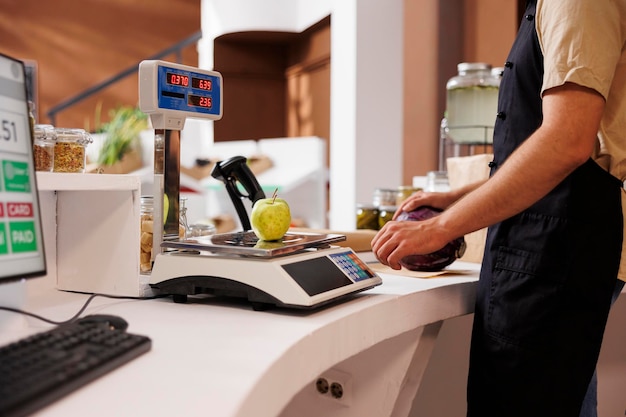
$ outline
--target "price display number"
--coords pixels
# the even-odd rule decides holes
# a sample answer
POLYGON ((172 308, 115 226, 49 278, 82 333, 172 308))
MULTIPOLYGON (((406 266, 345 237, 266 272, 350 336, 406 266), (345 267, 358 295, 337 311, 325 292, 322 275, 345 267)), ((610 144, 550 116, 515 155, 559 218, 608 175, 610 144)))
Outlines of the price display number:
POLYGON ((0 110, 0 142, 1 150, 4 152, 27 153, 27 146, 29 146, 29 142, 26 130, 28 126, 27 122, 24 118, 24 116, 13 113, 0 110))

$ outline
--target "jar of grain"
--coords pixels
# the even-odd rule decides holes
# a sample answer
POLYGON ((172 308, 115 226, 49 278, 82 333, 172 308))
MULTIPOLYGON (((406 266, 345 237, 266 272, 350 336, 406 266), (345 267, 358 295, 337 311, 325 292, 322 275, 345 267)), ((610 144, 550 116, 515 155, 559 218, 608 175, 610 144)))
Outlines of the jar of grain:
POLYGON ((56 139, 56 135, 54 127, 49 124, 36 124, 34 127, 34 139, 33 148, 35 164, 35 171, 41 171, 50 172, 53 170, 54 150, 56 139))
MULTIPOLYGON (((143 195, 140 200, 140 273, 145 274, 149 274, 152 269, 153 250, 154 210, 154 197, 151 195, 143 195)), ((182 241, 187 238, 189 234, 189 229, 187 223, 186 210, 186 197, 181 197, 179 201, 179 237, 182 241)))
POLYGON ((85 172, 86 158, 86 146, 93 141, 90 135, 84 129, 64 128, 55 128, 56 140, 54 148, 54 163, 53 172, 76 173, 81 173, 85 172))
POLYGON ((152 196, 142 196, 140 206, 140 273, 150 273, 152 268, 153 229, 153 223, 154 205, 152 196))

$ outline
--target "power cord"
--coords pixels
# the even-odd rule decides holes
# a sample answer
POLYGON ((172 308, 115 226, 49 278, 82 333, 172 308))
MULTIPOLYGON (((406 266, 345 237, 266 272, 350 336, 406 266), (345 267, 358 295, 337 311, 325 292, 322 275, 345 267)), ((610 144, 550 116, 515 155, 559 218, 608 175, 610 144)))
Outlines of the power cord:
POLYGON ((147 297, 119 296, 95 293, 87 299, 83 305, 75 315, 69 319, 62 321, 55 321, 33 313, 12 307, 0 306, 0 310, 16 313, 32 317, 50 324, 59 325, 68 324, 77 320, 86 309, 93 299, 97 297, 102 297, 114 299, 144 300, 151 300, 166 297, 169 295, 158 295, 147 297))

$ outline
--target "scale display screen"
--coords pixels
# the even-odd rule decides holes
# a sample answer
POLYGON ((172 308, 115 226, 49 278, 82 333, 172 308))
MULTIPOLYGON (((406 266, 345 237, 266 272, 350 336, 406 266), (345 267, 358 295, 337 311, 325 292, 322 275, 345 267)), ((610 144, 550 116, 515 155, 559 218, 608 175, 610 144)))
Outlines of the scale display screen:
POLYGON ((221 78, 216 75, 204 74, 185 69, 162 65, 159 65, 157 71, 157 81, 158 107, 161 109, 166 109, 219 116, 221 113, 221 78))
POLYGON ((223 79, 219 72, 158 60, 144 60, 139 65, 139 108, 150 117, 154 129, 164 129, 183 130, 186 118, 214 120, 221 120, 223 108, 223 79))

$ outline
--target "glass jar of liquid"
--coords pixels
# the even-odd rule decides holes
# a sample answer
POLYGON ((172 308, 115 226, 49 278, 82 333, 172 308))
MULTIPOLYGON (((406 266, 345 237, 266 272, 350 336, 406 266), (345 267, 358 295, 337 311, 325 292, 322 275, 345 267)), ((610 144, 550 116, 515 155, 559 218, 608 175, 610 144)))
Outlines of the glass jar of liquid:
POLYGON ((458 74, 448 81, 446 87, 447 98, 446 103, 446 120, 449 137, 456 143, 476 144, 493 143, 493 128, 496 120, 499 82, 499 76, 492 74, 491 65, 484 63, 461 63, 457 65, 458 74))

